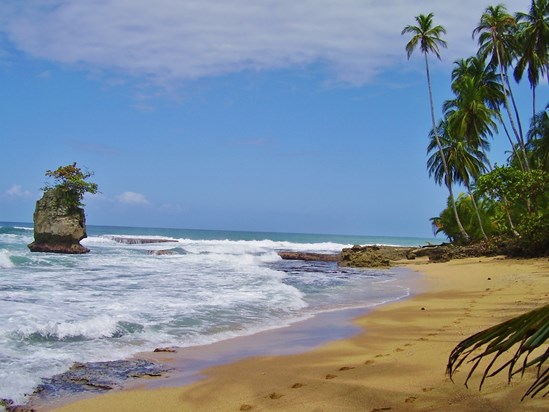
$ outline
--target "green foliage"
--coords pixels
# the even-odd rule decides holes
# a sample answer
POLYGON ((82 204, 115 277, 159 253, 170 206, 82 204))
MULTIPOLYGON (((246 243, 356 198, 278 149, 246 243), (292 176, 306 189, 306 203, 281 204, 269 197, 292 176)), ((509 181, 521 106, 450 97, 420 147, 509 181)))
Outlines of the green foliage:
MULTIPOLYGON (((533 397, 541 391, 545 390, 549 385, 549 368, 541 369, 545 361, 549 359, 549 348, 546 343, 549 338, 549 305, 542 307, 499 324, 480 332, 459 343, 450 354, 447 371, 451 378, 458 368, 476 351, 484 349, 483 351, 469 360, 473 364, 465 382, 466 387, 470 378, 479 365, 481 361, 487 358, 492 359, 485 369, 480 385, 482 389, 486 377, 491 377, 508 368, 508 381, 516 374, 523 374, 526 369, 532 367, 537 367, 537 377, 523 397, 529 396, 533 397), (512 350, 514 351, 512 358, 492 371, 500 355, 512 350), (534 359, 528 360, 531 354, 535 355, 534 359), (539 352, 545 346, 545 352, 539 352)), ((548 395, 549 391, 543 395, 548 395)))
MULTIPOLYGON (((479 192, 507 206, 518 231, 521 236, 517 241, 517 251, 524 255, 543 255, 549 253, 549 173, 539 169, 533 169, 527 172, 513 167, 496 167, 493 171, 480 177, 477 186, 479 192)), ((507 226, 507 230, 512 229, 507 226)))
MULTIPOLYGON (((480 198, 476 197, 476 202, 484 231, 489 236, 497 235, 501 232, 505 218, 499 204, 487 198, 480 198)), ((476 212, 471 196, 464 193, 461 193, 456 200, 456 206, 463 225, 470 237, 472 241, 479 241, 483 239, 483 235, 478 220, 476 212)), ((432 227, 435 234, 443 233, 452 243, 459 244, 467 243, 462 236, 458 226, 450 202, 449 198, 447 207, 441 212, 439 216, 431 218, 432 227)))
POLYGON ((530 163, 532 167, 542 169, 549 173, 549 103, 545 108, 545 109, 536 114, 532 120, 530 129, 528 133, 528 139, 527 148, 529 149, 530 157, 530 163))
POLYGON ((45 176, 55 179, 53 185, 48 183, 43 189, 44 191, 55 190, 58 195, 60 200, 69 208, 77 208, 83 206, 82 200, 85 193, 95 194, 98 193, 98 186, 96 183, 88 182, 87 179, 93 176, 93 172, 85 171, 76 166, 76 162, 71 165, 61 166, 55 170, 47 170, 45 176))
POLYGON ((440 47, 447 47, 446 42, 442 39, 442 35, 446 33, 446 29, 442 25, 433 26, 433 19, 434 15, 432 12, 427 15, 421 14, 415 17, 417 25, 416 26, 410 25, 405 26, 401 33, 402 35, 407 34, 412 34, 412 39, 406 44, 406 52, 409 59, 418 46, 422 53, 426 55, 432 53, 440 60, 440 47))

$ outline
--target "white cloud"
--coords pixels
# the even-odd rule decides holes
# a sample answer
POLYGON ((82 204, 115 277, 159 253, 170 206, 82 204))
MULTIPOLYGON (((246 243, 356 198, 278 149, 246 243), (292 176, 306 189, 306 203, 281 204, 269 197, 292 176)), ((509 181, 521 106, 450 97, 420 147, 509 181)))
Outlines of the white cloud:
MULTIPOLYGON (((470 56, 475 47, 471 33, 486 6, 495 3, 491 0, 463 0, 458 3, 447 0, 230 0, 225 1, 211 0, 111 0, 91 1, 69 0, 3 0, 0 10, 0 24, 15 47, 35 57, 82 66, 90 70, 115 70, 119 73, 161 82, 196 79, 207 76, 215 76, 247 70, 266 70, 301 67, 316 63, 326 64, 338 80, 356 83, 371 81, 375 75, 388 67, 400 65, 405 59, 404 47, 406 40, 399 34, 405 25, 414 23, 413 17, 420 13, 435 12, 435 23, 447 26, 449 49, 445 54, 445 60, 450 63, 457 58, 470 56)), ((509 11, 526 10, 528 3, 520 0, 506 0, 509 11)))
POLYGON ((149 203, 145 196, 142 194, 134 192, 129 191, 125 192, 115 197, 120 203, 129 204, 147 204, 149 203))
POLYGON ((27 190, 24 190, 21 185, 15 184, 14 184, 5 192, 8 197, 15 198, 27 198, 32 196, 31 192, 27 190))

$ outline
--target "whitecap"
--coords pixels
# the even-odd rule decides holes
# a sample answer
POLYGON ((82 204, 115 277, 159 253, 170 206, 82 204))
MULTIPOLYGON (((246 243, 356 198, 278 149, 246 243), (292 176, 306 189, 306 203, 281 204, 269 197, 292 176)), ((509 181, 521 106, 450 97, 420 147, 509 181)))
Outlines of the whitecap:
POLYGON ((76 338, 81 339, 97 339, 118 336, 124 333, 123 328, 119 325, 118 320, 107 315, 99 316, 84 320, 57 322, 51 321, 41 324, 28 325, 24 328, 19 329, 16 333, 21 336, 28 339, 61 340, 68 340, 76 338))
POLYGON ((1 250, 0 251, 0 268, 3 269, 8 268, 12 268, 14 265, 10 258, 10 256, 7 250, 3 249, 1 250))

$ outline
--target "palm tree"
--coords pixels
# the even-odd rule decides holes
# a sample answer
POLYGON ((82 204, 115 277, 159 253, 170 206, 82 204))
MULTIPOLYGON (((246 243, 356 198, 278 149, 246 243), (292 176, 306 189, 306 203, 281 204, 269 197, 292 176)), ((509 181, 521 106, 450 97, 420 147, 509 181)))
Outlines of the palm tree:
POLYGON ((483 59, 478 56, 473 56, 466 59, 461 59, 454 62, 455 66, 452 72, 452 89, 455 94, 459 93, 461 79, 467 76, 474 78, 487 106, 492 109, 497 110, 503 104, 504 94, 504 90, 502 85, 499 81, 498 76, 493 65, 487 65, 483 59))
POLYGON ((450 131, 448 120, 439 122, 438 130, 439 140, 442 146, 442 153, 446 157, 448 169, 450 177, 445 175, 446 171, 442 166, 441 153, 434 138, 434 131, 430 132, 431 141, 428 147, 428 153, 432 153, 428 159, 427 164, 429 176, 433 176, 436 183, 440 184, 444 181, 451 181, 463 184, 466 188, 474 208, 479 228, 483 238, 487 239, 479 209, 472 191, 472 183, 483 173, 487 170, 486 166, 487 160, 484 154, 476 145, 469 143, 466 138, 453 136, 450 131))
MULTIPOLYGON (((499 204, 488 197, 482 197, 478 198, 475 194, 476 207, 472 201, 473 197, 465 193, 460 193, 456 200, 458 211, 466 230, 473 239, 480 239, 484 236, 479 228, 483 228, 488 236, 501 232, 502 228, 505 227, 498 216, 499 212, 499 204), (477 209, 481 211, 482 224, 479 226, 477 209)), ((430 218, 434 234, 436 235, 443 232, 451 242, 456 242, 461 238, 449 200, 447 206, 438 216, 430 218)))
POLYGON ((457 93, 454 99, 446 101, 443 106, 452 134, 466 139, 469 145, 480 149, 485 152, 489 150, 490 144, 488 137, 492 136, 493 132, 497 131, 497 126, 494 119, 497 118, 498 112, 486 105, 484 96, 482 86, 477 79, 468 75, 460 77, 454 86, 457 93))
POLYGON ((401 33, 402 35, 407 34, 412 34, 411 40, 407 43, 405 48, 409 59, 418 46, 424 56, 430 104, 432 127, 440 155, 441 160, 447 179, 446 183, 453 206, 454 213, 463 237, 468 242, 469 236, 466 232, 461 223, 455 204, 455 199, 453 194, 451 177, 439 137, 436 125, 432 92, 432 88, 429 67, 428 56, 431 52, 440 60, 439 47, 447 47, 446 43, 441 36, 446 33, 446 29, 440 25, 433 26, 433 12, 426 15, 421 14, 415 17, 417 25, 409 25, 405 26, 401 33))
POLYGON ((473 31, 473 37, 479 33, 479 55, 485 59, 490 58, 490 63, 498 67, 500 72, 501 82, 504 88, 504 103, 513 132, 522 154, 524 162, 525 169, 528 170, 527 158, 520 120, 515 106, 515 115, 513 115, 510 108, 508 95, 514 100, 507 73, 507 68, 511 63, 514 57, 514 50, 516 50, 516 37, 513 35, 516 28, 516 19, 508 13, 503 5, 489 6, 481 17, 479 24, 473 31))
POLYGON ((516 14, 516 19, 519 25, 519 39, 520 55, 514 73, 515 78, 518 82, 522 77, 524 72, 527 68, 528 77, 532 90, 533 117, 536 115, 536 88, 539 83, 540 77, 545 76, 549 79, 549 0, 532 0, 529 12, 525 13, 520 12, 516 14))

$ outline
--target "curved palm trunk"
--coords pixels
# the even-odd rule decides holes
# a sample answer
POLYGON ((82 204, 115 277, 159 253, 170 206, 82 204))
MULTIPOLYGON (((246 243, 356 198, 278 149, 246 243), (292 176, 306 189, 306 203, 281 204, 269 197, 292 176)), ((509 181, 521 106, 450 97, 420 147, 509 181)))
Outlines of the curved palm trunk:
POLYGON ((532 88, 532 98, 533 110, 533 114, 532 119, 534 119, 536 115, 537 111, 536 110, 536 85, 533 85, 532 88))
POLYGON ((506 75, 504 75, 505 69, 502 63, 500 56, 499 49, 497 46, 497 40, 493 38, 494 45, 500 71, 500 76, 503 88, 505 88, 504 93, 504 103, 509 119, 512 128, 522 153, 524 162, 525 171, 529 171, 529 167, 526 152, 523 141, 521 135, 518 130, 513 117, 509 104, 508 93, 512 97, 512 93, 509 87, 507 87, 508 83, 505 79, 506 75))
POLYGON ((488 237, 485 232, 484 227, 478 206, 475 198, 472 192, 469 184, 467 183, 466 185, 468 193, 471 198, 476 215, 480 230, 484 239, 484 240, 488 240, 488 237))
MULTIPOLYGON (((506 216, 509 227, 515 237, 520 237, 520 234, 516 230, 508 209, 508 202, 505 196, 502 195, 503 206, 506 216)), ((484 148, 483 147, 483 152, 487 160, 487 164, 490 172, 493 171, 493 167, 490 161, 484 148)), ((504 123, 502 123, 504 127, 506 133, 510 140, 510 136, 504 123)), ((520 158, 514 149, 520 164, 523 165, 520 158)))
POLYGON ((454 215, 461 234, 467 243, 470 241, 470 237, 465 230, 459 217, 452 188, 452 183, 445 155, 438 135, 438 131, 436 125, 434 110, 434 106, 432 94, 432 90, 430 74, 427 56, 424 52, 427 79, 429 95, 431 114, 433 129, 436 142, 438 147, 446 177, 446 185, 448 189, 454 215))
POLYGON ((513 142, 510 135, 509 131, 505 123, 501 117, 500 118, 500 122, 504 129, 506 135, 512 148, 515 157, 519 163, 521 170, 525 171, 525 165, 524 167, 522 156, 521 157, 517 151, 516 146, 513 142))
POLYGON ((524 144, 524 135, 522 127, 522 123, 521 123, 517 105, 513 94, 511 85, 507 71, 507 69, 505 69, 505 76, 507 84, 507 88, 509 92, 509 94, 515 115, 515 118, 517 122, 519 133, 520 141, 523 146, 524 144))
POLYGON ((503 202, 503 206, 505 211, 507 220, 511 231, 515 237, 520 237, 520 235, 516 230, 509 212, 508 206, 508 202, 505 196, 502 197, 503 202))

